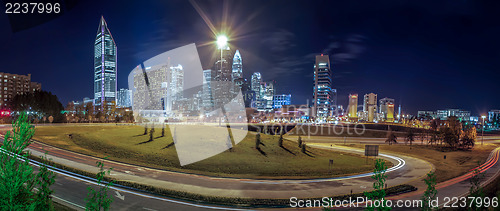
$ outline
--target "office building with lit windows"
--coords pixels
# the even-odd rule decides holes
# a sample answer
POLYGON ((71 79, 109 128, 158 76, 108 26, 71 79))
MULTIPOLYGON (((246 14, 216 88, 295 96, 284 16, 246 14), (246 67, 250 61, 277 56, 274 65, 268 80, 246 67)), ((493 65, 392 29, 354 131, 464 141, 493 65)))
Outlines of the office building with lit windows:
POLYGON ((94 96, 96 109, 109 111, 110 107, 114 106, 116 102, 117 83, 116 79, 117 69, 117 47, 113 38, 107 26, 107 24, 103 17, 101 17, 94 45, 94 96))
POLYGON ((119 108, 127 108, 132 106, 132 90, 122 88, 118 91, 117 100, 116 106, 119 108))
POLYGON ((254 72, 251 77, 251 90, 258 94, 260 92, 260 88, 262 81, 262 77, 260 73, 261 72, 254 72))
MULTIPOLYGON (((237 49, 233 57, 232 70, 232 80, 235 85, 235 87, 240 89, 241 91, 244 82, 242 68, 242 58, 240 53, 237 49)), ((235 90, 235 94, 237 94, 236 92, 240 91, 239 90, 235 90)))
POLYGON ((17 95, 22 94, 28 93, 41 90, 41 84, 36 82, 31 82, 31 74, 25 75, 12 74, 8 73, 4 73, 0 72, 0 107, 8 107, 13 98, 17 95))
POLYGON ((391 98, 387 98, 387 97, 379 100, 379 112, 381 115, 383 119, 381 120, 390 121, 394 121, 394 110, 395 100, 391 98))
POLYGON ((358 94, 350 94, 349 97, 348 113, 348 117, 350 120, 354 120, 354 121, 358 119, 357 109, 358 105, 358 94))
POLYGON ((313 113, 316 118, 324 118, 329 117, 333 106, 335 106, 334 98, 335 98, 332 87, 332 75, 330 67, 329 55, 320 55, 316 55, 316 61, 314 67, 314 71, 313 102, 313 113))
POLYGON ((377 112, 377 94, 371 93, 364 95, 363 110, 364 116, 366 117, 365 120, 369 122, 373 122, 375 117, 375 115, 377 112))
POLYGON ((211 88, 211 79, 212 81, 211 74, 211 69, 206 69, 208 70, 203 70, 203 74, 204 78, 203 82, 202 99, 202 103, 203 107, 207 108, 211 108, 213 106, 213 102, 211 88))
POLYGON ((437 111, 437 115, 438 119, 445 120, 449 119, 447 118, 453 116, 454 116, 458 118, 459 120, 464 121, 469 121, 471 116, 471 112, 469 111, 464 110, 460 109, 446 109, 444 110, 439 110, 437 111))
POLYGON ((279 95, 274 95, 273 98, 273 108, 276 109, 282 108, 283 106, 290 105, 291 103, 291 94, 283 94, 279 95))

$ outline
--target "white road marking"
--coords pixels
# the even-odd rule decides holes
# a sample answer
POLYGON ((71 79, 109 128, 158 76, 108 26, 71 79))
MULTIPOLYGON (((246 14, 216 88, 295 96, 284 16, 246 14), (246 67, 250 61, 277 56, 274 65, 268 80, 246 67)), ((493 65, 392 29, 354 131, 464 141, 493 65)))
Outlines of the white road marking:
POLYGON ((120 198, 118 199, 124 200, 125 199, 125 195, 121 195, 118 191, 115 191, 115 197, 120 198))

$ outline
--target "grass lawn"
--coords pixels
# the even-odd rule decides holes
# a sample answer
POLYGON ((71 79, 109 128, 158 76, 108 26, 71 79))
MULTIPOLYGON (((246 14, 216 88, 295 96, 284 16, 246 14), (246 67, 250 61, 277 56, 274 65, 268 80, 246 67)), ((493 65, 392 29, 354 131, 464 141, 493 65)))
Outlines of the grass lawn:
POLYGON ((309 148, 306 154, 301 152, 296 142, 285 140, 283 144, 284 148, 278 146, 279 136, 274 136, 261 134, 262 144, 260 153, 255 147, 255 133, 250 133, 230 151, 226 151, 201 161, 180 167, 175 146, 167 126, 164 137, 160 137, 162 129, 156 128, 153 141, 147 142, 149 138, 149 130, 147 135, 143 135, 145 129, 140 126, 125 126, 103 125, 94 126, 76 125, 61 125, 59 126, 37 126, 34 139, 55 146, 89 155, 100 157, 108 156, 112 160, 141 165, 162 169, 180 171, 215 176, 224 176, 248 178, 318 178, 353 174, 372 171, 374 160, 369 158, 368 163, 365 158, 353 154, 341 153, 320 149, 309 148), (330 158, 334 160, 333 168, 328 167, 330 158), (72 139, 67 135, 72 134, 72 139))
MULTIPOLYGON (((485 144, 482 146, 479 144, 474 147, 471 151, 450 151, 444 148, 439 148, 422 145, 412 145, 411 150, 409 145, 400 144, 394 145, 384 145, 379 145, 380 152, 391 152, 399 154, 407 155, 425 160, 433 164, 436 169, 436 176, 437 182, 445 181, 467 173, 470 170, 478 166, 478 162, 481 164, 485 162, 491 151, 499 146, 494 144, 485 144), (444 155, 446 155, 446 159, 444 159, 444 155)), ((337 145, 360 148, 364 149, 364 144, 346 144, 348 145, 339 144, 337 145)))

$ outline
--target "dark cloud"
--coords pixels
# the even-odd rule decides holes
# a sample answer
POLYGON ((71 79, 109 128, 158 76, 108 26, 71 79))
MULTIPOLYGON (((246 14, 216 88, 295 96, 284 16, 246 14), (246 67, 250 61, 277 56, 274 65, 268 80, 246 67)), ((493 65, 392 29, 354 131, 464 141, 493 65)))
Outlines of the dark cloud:
POLYGON ((354 34, 341 38, 330 36, 331 41, 327 46, 322 52, 322 53, 330 55, 331 62, 336 63, 344 63, 349 62, 356 58, 365 51, 364 43, 363 43, 366 38, 365 36, 357 34, 354 34))
POLYGON ((297 46, 293 43, 296 37, 293 33, 287 30, 283 29, 278 30, 270 33, 262 40, 262 44, 270 50, 275 53, 282 53, 291 48, 297 46))

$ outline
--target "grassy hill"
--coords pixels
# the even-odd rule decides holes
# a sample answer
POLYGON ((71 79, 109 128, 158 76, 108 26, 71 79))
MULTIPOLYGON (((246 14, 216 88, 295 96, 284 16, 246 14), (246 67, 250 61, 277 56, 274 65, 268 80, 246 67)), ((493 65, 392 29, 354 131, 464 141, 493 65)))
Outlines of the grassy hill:
POLYGON ((145 129, 140 126, 125 126, 103 125, 92 126, 78 125, 63 125, 55 127, 49 126, 37 126, 35 135, 35 139, 48 144, 89 155, 100 157, 108 156, 112 160, 141 165, 162 169, 179 171, 216 176, 224 176, 248 178, 318 178, 352 174, 372 171, 374 161, 357 155, 336 152, 320 149, 308 148, 307 153, 302 153, 296 142, 284 140, 283 148, 278 146, 279 136, 261 134, 262 145, 260 151, 255 148, 255 133, 251 132, 238 144, 230 151, 228 150, 204 160, 184 166, 180 166, 175 146, 168 126, 165 131, 165 137, 160 137, 162 129, 156 128, 153 141, 149 142, 149 130, 147 135, 143 135, 145 129), (330 158, 335 161, 333 167, 328 166, 330 158))

